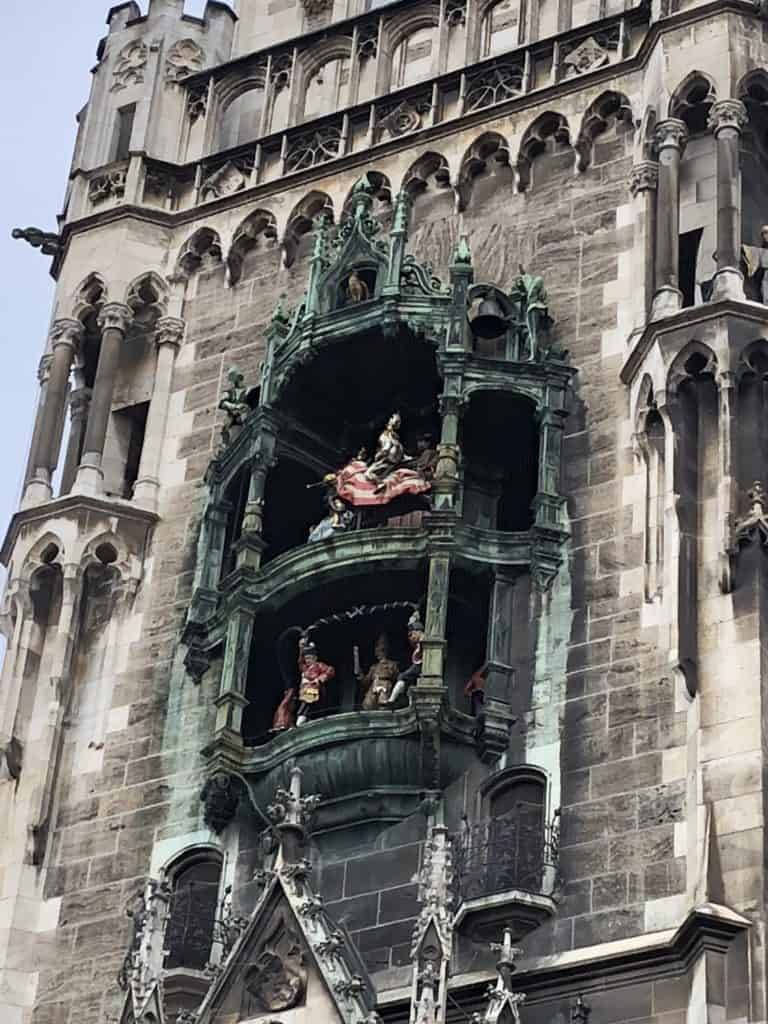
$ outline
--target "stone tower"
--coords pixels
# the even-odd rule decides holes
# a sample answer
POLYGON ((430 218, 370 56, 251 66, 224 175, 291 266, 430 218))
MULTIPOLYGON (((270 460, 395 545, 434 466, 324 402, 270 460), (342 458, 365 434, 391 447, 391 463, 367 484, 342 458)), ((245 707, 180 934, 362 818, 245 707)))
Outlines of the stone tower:
POLYGON ((495 1024, 767 1024, 765 831, 768 485, 768 33, 764 0, 241 0, 238 10, 211 0, 197 19, 176 0, 112 6, 80 126, 58 229, 15 231, 50 259, 58 291, 40 366, 40 397, 23 498, 1 546, 9 577, 0 612, 7 648, 0 684, 0 1020, 5 1024, 441 1023, 469 1019, 495 1024))

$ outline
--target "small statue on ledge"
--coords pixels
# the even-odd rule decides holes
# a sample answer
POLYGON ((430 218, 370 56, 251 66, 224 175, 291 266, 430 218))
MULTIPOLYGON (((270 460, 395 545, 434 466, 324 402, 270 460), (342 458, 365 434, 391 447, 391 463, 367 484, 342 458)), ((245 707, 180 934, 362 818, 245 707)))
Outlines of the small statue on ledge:
POLYGON ((354 648, 355 673, 364 691, 362 710, 372 710, 386 707, 393 688, 398 678, 400 670, 399 663, 389 658, 387 638, 384 633, 377 638, 374 650, 376 660, 364 675, 360 668, 358 647, 354 648))
POLYGON ((476 718, 482 713, 485 694, 485 687, 487 675, 487 662, 473 673, 464 688, 464 695, 470 699, 472 715, 476 718))
POLYGON ((406 461, 405 451, 399 436, 401 421, 400 413, 394 413, 390 417, 383 431, 379 436, 375 455, 366 472, 366 478, 371 481, 380 482, 406 461))
POLYGON ((316 645, 302 636, 299 640, 299 667, 300 679, 298 700, 299 704, 296 725, 300 726, 306 723, 309 712, 322 698, 325 687, 335 676, 335 669, 319 660, 316 645))
POLYGON ((529 361, 534 361, 539 353, 541 332, 549 327, 552 322, 548 312, 548 298, 542 277, 525 273, 524 267, 520 263, 518 276, 515 281, 510 294, 510 299, 518 305, 521 325, 527 328, 529 350, 528 357, 529 361))
POLYGON ((408 622, 408 641, 411 648, 411 665, 404 671, 400 673, 388 699, 388 704, 394 705, 405 691, 406 693, 421 675, 423 657, 422 646, 424 638, 424 626, 420 619, 418 612, 414 612, 408 622))
POLYGON ((236 367, 230 367, 227 376, 230 385, 225 391, 217 407, 226 414, 226 421, 221 430, 221 443, 226 447, 232 439, 232 428, 241 426, 252 410, 246 400, 247 396, 247 390, 244 384, 244 376, 236 367))
POLYGON ((347 300, 349 304, 358 304, 367 301, 370 297, 370 290, 367 284, 355 269, 349 275, 346 284, 346 290, 347 300))

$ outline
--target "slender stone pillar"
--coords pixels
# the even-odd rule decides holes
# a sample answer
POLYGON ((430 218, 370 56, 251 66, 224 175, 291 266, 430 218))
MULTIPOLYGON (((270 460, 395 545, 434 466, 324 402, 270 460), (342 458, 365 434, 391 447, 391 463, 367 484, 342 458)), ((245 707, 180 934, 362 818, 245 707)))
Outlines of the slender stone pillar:
POLYGON ((730 298, 741 299, 745 297, 742 274, 739 268, 741 255, 741 190, 740 135, 748 119, 745 105, 738 99, 725 99, 714 103, 710 111, 708 123, 715 136, 716 142, 717 212, 717 269, 713 289, 713 301, 730 298))
POLYGON ((511 708, 514 671, 512 664, 512 650, 513 594, 515 583, 515 575, 504 569, 496 569, 491 595, 488 624, 485 698, 483 720, 483 753, 491 760, 506 752, 509 740, 510 729, 514 719, 511 708))
POLYGON ((658 157, 658 177, 656 234, 656 284, 651 319, 657 319, 672 314, 681 308, 682 298, 678 283, 679 239, 679 191, 680 163, 688 135, 685 123, 677 118, 670 118, 656 125, 655 136, 655 146, 658 157))
POLYGON ((61 495, 70 493, 74 484, 82 448, 92 393, 90 388, 81 387, 71 393, 69 402, 70 410, 70 427, 67 448, 61 482, 61 495))
POLYGON ((643 245, 643 272, 644 276, 643 303, 641 322, 644 324, 647 320, 653 299, 655 283, 654 271, 656 239, 656 192, 658 184, 658 164, 653 161, 642 161, 632 168, 630 180, 630 189, 636 205, 643 245))
POLYGON ((43 415, 52 358, 52 353, 45 353, 40 360, 37 375, 39 386, 39 394, 32 438, 25 471, 24 482, 25 488, 35 469, 34 463, 43 415))
POLYGON ((52 355, 43 408, 32 461, 33 471, 25 492, 24 505, 35 504, 49 499, 52 495, 51 479, 58 461, 60 434, 69 383, 69 376, 75 351, 82 337, 83 327, 79 320, 64 319, 54 322, 51 333, 52 355))
POLYGON ((102 309, 99 318, 99 324, 102 330, 101 343, 90 411, 88 419, 82 457, 74 489, 77 493, 100 494, 103 489, 102 459, 111 410, 114 388, 119 365, 120 349, 133 315, 130 307, 119 303, 106 303, 102 309))
POLYGON ((156 322, 155 341, 157 348, 157 357, 153 390, 147 419, 138 477, 134 489, 133 499, 136 503, 153 510, 157 507, 161 458, 166 429, 173 371, 176 355, 184 336, 185 323, 182 319, 174 317, 162 317, 156 322))

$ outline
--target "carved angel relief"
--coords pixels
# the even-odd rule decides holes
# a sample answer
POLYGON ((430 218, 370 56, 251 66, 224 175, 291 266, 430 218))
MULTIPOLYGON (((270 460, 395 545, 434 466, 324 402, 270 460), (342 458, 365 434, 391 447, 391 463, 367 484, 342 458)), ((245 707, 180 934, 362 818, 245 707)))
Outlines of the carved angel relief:
POLYGON ((245 972, 240 1017, 245 1018, 267 1012, 278 1012, 290 1009, 303 1002, 306 992, 307 977, 304 952, 296 933, 291 930, 282 918, 276 925, 262 950, 245 972))

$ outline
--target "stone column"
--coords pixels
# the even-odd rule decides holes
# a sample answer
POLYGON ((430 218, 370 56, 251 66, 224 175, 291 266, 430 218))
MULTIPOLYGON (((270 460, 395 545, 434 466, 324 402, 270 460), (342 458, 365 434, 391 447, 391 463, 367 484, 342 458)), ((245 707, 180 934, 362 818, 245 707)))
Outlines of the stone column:
POLYGON ((656 238, 656 191, 658 184, 658 164, 653 161, 643 161, 632 168, 630 180, 630 189, 636 205, 636 215, 640 222, 640 229, 642 236, 643 282, 643 303, 641 323, 646 323, 653 299, 655 283, 654 271, 656 238))
POLYGON ((717 212, 717 249, 716 253, 717 269, 713 289, 713 301, 730 298, 745 299, 743 277, 739 268, 741 255, 741 193, 740 134, 748 120, 745 105, 737 99, 726 99, 715 103, 710 110, 708 123, 715 136, 716 142, 717 212))
POLYGON ((51 479, 58 461, 60 434, 69 383, 69 377, 75 350, 81 339, 84 328, 79 320, 57 320, 53 325, 51 333, 52 356, 44 403, 34 453, 32 458, 33 472, 25 493, 24 504, 33 504, 47 500, 52 496, 51 479))
POLYGON ((39 386, 39 394, 33 431, 24 478, 25 488, 32 475, 35 468, 33 464, 36 452, 44 410, 52 357, 51 353, 46 353, 41 357, 38 368, 37 375, 39 386))
POLYGON ((719 581, 721 591, 726 594, 732 590, 733 583, 729 553, 732 543, 737 510, 736 505, 736 462, 734 446, 737 435, 736 419, 738 390, 736 374, 732 370, 724 369, 717 374, 717 382, 719 405, 718 427, 719 439, 719 470, 718 493, 719 515, 721 534, 718 556, 720 564, 719 581))
POLYGON ((219 694, 215 701, 217 709, 216 726, 216 739, 223 739, 237 747, 242 745, 242 713, 248 702, 246 695, 250 650, 254 618, 253 613, 249 608, 237 607, 230 610, 227 616, 227 628, 224 658, 219 694))
POLYGON ((512 690, 514 683, 514 672, 511 664, 513 639, 512 631, 513 611, 513 593, 516 577, 503 569, 497 569, 494 576, 489 612, 487 642, 487 668, 483 717, 483 743, 484 753, 491 761, 507 751, 510 729, 514 720, 511 709, 512 690))
POLYGON ((655 126, 655 147, 658 157, 658 168, 656 262, 655 270, 656 284, 651 318, 656 319, 673 314, 681 308, 682 296, 678 286, 679 239, 679 191, 680 163, 688 135, 685 123, 677 118, 669 118, 655 126))
POLYGON ((70 393, 70 427, 66 454, 61 483, 61 495, 70 493, 74 484, 82 448, 92 393, 90 388, 82 387, 70 393))
POLYGON ((119 303, 106 303, 99 314, 99 324, 102 330, 101 343, 90 411, 81 461, 74 489, 77 493, 100 494, 103 489, 102 459, 111 410, 114 388, 119 365, 120 350, 133 315, 129 307, 119 303))
POLYGON ((155 341, 157 349, 157 358, 152 396, 148 413, 138 477, 134 489, 133 499, 139 505, 154 510, 157 505, 162 449, 165 436, 170 398, 172 376, 177 352, 184 337, 185 323, 182 319, 174 317, 162 317, 157 322, 155 330, 155 341))

